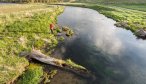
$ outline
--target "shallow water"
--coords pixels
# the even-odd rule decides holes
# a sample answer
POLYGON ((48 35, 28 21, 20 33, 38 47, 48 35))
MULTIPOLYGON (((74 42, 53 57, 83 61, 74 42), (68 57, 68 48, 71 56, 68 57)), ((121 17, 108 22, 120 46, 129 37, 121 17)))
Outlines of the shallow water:
POLYGON ((66 58, 70 58, 76 62, 86 67, 96 75, 96 80, 92 81, 93 80, 90 80, 90 84, 146 84, 146 41, 141 39, 137 39, 129 30, 127 30, 120 28, 114 26, 115 21, 106 17, 103 15, 98 13, 98 12, 91 9, 75 7, 66 7, 64 13, 59 16, 58 19, 58 24, 64 26, 68 26, 72 28, 75 32, 75 36, 71 39, 66 39, 65 43, 64 44, 64 54, 66 58))

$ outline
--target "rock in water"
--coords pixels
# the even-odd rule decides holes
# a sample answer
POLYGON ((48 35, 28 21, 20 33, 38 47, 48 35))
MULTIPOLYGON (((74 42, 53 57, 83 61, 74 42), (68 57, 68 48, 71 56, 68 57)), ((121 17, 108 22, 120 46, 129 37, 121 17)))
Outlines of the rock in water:
POLYGON ((140 29, 136 31, 136 35, 139 37, 146 37, 146 31, 142 29, 140 29))

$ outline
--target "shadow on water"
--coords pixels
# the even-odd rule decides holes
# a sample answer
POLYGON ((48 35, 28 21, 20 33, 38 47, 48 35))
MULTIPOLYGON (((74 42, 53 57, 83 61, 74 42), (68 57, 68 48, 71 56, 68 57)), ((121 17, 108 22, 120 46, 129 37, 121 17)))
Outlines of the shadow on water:
POLYGON ((146 41, 141 39, 137 39, 129 30, 126 30, 122 28, 118 28, 114 26, 115 21, 111 19, 107 18, 103 15, 98 13, 98 12, 91 9, 75 7, 66 7, 64 13, 59 16, 58 19, 58 24, 64 26, 68 26, 70 27, 75 31, 76 35, 71 39, 66 39, 65 43, 64 44, 64 54, 65 58, 70 58, 76 62, 86 67, 96 75, 97 81, 92 81, 88 84, 146 84, 146 51, 145 53, 146 47, 146 41))

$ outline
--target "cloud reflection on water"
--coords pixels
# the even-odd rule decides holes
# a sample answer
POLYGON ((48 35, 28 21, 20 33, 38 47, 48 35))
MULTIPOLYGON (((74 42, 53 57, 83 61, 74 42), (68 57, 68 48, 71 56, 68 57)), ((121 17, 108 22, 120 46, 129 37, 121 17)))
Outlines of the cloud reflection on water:
MULTIPOLYGON (((72 7, 67 7, 64 13, 59 18, 59 19, 58 23, 62 25, 69 26, 73 28, 77 34, 77 38, 76 36, 70 43, 69 41, 67 45, 69 45, 66 50, 67 55, 75 55, 73 58, 77 61, 82 64, 88 64, 90 68, 97 72, 100 70, 98 69, 97 68, 99 63, 104 64, 103 69, 111 68, 115 73, 118 77, 119 75, 116 74, 120 74, 126 80, 118 79, 122 81, 117 84, 146 84, 146 67, 146 41, 136 39, 136 37, 129 31, 123 29, 117 28, 114 25, 115 21, 108 19, 104 16, 93 10, 89 9, 72 7), (109 59, 109 65, 105 65, 103 57, 109 59), (111 61, 112 66, 109 66, 111 61), (80 61, 82 58, 82 62, 80 61)), ((109 78, 105 79, 106 80, 109 78)))

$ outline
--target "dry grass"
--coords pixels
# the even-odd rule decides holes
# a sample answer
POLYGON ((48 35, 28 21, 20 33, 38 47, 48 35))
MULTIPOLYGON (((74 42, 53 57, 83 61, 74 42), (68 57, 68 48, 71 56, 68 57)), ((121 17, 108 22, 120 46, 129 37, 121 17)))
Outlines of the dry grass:
POLYGON ((24 20, 25 17, 26 19, 31 17, 35 14, 37 13, 44 12, 53 11, 49 9, 51 8, 47 6, 49 5, 41 4, 11 4, 7 5, 0 5, 0 27, 13 22, 17 20, 24 20))
POLYGON ((5 5, 0 5, 0 13, 9 13, 16 12, 25 11, 37 9, 43 8, 47 8, 47 5, 41 4, 42 5, 38 4, 8 4, 10 5, 7 4, 5 5))

